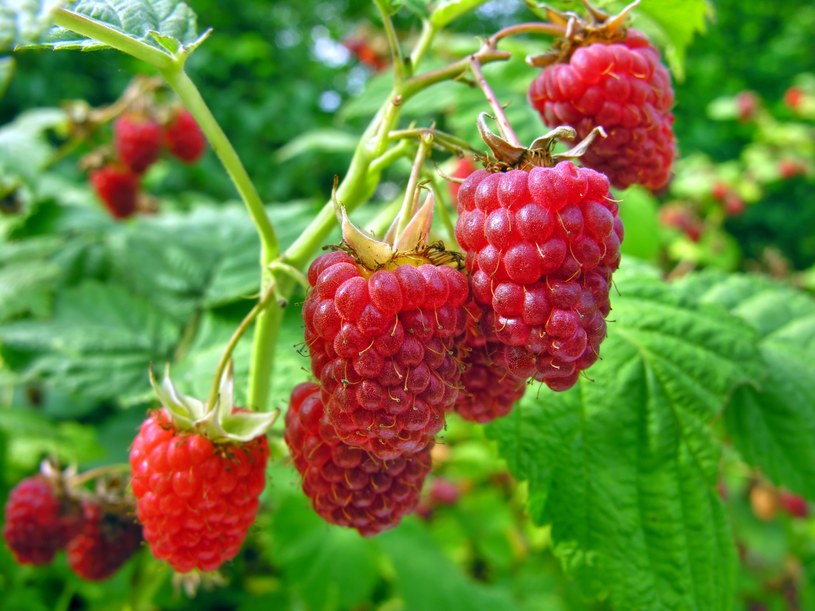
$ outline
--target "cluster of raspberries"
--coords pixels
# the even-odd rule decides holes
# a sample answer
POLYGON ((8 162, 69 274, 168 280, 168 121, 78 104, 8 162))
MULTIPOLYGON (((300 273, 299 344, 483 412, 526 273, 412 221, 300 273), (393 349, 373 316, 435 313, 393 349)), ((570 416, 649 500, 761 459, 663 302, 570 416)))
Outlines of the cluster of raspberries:
POLYGON ((59 551, 66 550, 70 568, 81 578, 92 581, 104 580, 114 574, 128 558, 138 550, 142 541, 142 530, 135 520, 92 499, 77 499, 67 494, 45 476, 37 475, 23 480, 13 489, 6 504, 3 538, 19 564, 48 565, 59 551))
POLYGON ((191 164, 200 159, 206 149, 206 140, 197 123, 188 111, 181 109, 174 112, 170 118, 163 124, 153 117, 135 113, 126 113, 117 118, 114 124, 114 147, 117 159, 90 172, 90 181, 97 195, 114 218, 123 219, 132 216, 138 209, 141 176, 160 156, 163 150, 184 163, 191 164))
POLYGON ((367 535, 392 527, 416 507, 421 486, 430 468, 430 450, 448 412, 454 410, 469 421, 486 422, 507 414, 522 396, 529 378, 542 381, 555 391, 573 387, 581 371, 595 362, 606 331, 611 275, 619 263, 623 230, 606 176, 564 161, 554 167, 474 172, 459 188, 456 236, 466 255, 466 271, 413 256, 372 271, 344 250, 318 256, 308 271, 310 290, 302 310, 314 382, 295 387, 286 419, 286 441, 315 510, 329 522, 352 527, 367 535))

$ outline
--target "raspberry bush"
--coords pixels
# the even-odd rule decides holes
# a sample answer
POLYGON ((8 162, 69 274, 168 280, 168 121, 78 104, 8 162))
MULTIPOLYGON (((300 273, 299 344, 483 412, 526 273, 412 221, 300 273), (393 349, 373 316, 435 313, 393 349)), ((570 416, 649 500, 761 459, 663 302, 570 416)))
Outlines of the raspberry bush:
MULTIPOLYGON (((0 130, 0 445, 4 510, 0 581, 9 608, 284 608, 527 609, 719 609, 811 606, 809 503, 815 496, 812 324, 815 316, 806 240, 778 240, 779 249, 754 256, 753 233, 780 221, 767 204, 777 188, 802 203, 793 223, 807 228, 814 87, 805 75, 770 88, 722 79, 720 97, 701 111, 694 87, 710 75, 688 45, 705 28, 708 3, 555 3, 550 7, 466 1, 236 5, 226 14, 209 2, 129 0, 113 4, 90 1, 8 10, 14 19, 0 21, 0 41, 15 48, 0 64, 9 121, 0 130), (756 141, 736 162, 714 166, 699 150, 724 152, 751 133, 756 141), (52 84, 28 68, 61 63, 52 84), (119 53, 70 55, 106 46, 119 53)), ((790 24, 790 41, 812 13, 805 6, 790 24)), ((734 29, 712 25, 702 44, 734 29)))

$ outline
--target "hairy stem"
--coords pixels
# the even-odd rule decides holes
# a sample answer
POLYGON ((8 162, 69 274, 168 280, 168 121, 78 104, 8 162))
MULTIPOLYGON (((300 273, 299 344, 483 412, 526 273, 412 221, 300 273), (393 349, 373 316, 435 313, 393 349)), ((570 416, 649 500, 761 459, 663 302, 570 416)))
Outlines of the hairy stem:
POLYGON ((503 108, 486 80, 481 69, 481 63, 476 54, 470 57, 470 67, 476 78, 476 82, 484 94, 495 116, 498 125, 503 137, 512 145, 520 147, 521 143, 511 126, 505 113, 503 108))

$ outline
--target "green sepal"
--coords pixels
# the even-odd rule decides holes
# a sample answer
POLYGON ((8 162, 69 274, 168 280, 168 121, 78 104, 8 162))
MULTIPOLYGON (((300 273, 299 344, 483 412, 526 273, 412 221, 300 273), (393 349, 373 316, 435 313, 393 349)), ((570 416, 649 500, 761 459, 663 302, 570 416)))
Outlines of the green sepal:
POLYGON ((151 383, 158 399, 168 411, 174 426, 179 430, 201 434, 214 443, 244 443, 266 434, 277 418, 279 411, 261 413, 244 411, 234 411, 234 371, 231 361, 224 371, 214 405, 208 406, 200 400, 184 395, 176 389, 170 378, 168 367, 161 385, 157 383, 151 369, 150 374, 151 383))

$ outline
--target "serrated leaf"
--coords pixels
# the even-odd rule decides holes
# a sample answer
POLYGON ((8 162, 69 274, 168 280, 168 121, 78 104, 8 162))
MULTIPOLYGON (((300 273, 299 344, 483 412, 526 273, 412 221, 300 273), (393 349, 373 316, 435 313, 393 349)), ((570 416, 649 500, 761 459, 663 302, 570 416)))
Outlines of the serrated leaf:
POLYGON ((488 609, 492 611, 516 610, 520 608, 508 593, 498 588, 479 583, 469 578, 444 555, 427 530, 412 518, 408 518, 397 528, 378 535, 376 541, 393 565, 395 572, 395 585, 407 609, 443 609, 447 611, 469 611, 473 609, 488 609))
POLYGON ((601 347, 602 358, 572 390, 562 393, 528 391, 519 409, 488 428, 517 478, 529 481, 530 512, 537 523, 551 523, 554 550, 567 570, 594 596, 609 596, 614 609, 733 608, 735 552, 728 522, 716 490, 719 449, 709 430, 710 421, 719 413, 734 388, 760 378, 763 368, 752 329, 719 308, 697 306, 680 298, 677 292, 654 278, 620 273, 614 276, 620 295, 614 298, 608 337, 601 347))
POLYGON ((60 294, 55 304, 53 318, 42 321, 27 320, 0 325, 0 342, 22 350, 39 353, 26 373, 30 377, 45 379, 55 387, 90 401, 121 400, 133 395, 142 395, 147 388, 147 373, 150 362, 167 362, 179 335, 179 328, 148 302, 134 297, 119 285, 105 285, 95 282, 86 282, 60 294))
POLYGON ((370 599, 378 579, 378 555, 375 543, 360 536, 356 531, 328 525, 308 506, 305 496, 299 492, 283 497, 272 521, 271 533, 274 544, 274 557, 293 588, 302 599, 307 609, 327 611, 353 608, 370 599))
MULTIPOLYGON (((166 53, 170 45, 179 49, 183 45, 195 43, 197 39, 197 26, 195 13, 186 3, 179 0, 80 0, 71 6, 71 11, 95 22, 166 53), (170 40, 176 41, 171 45, 170 40)), ((106 44, 80 35, 63 27, 53 27, 37 46, 49 47, 55 50, 81 50, 85 51, 109 48, 106 44)))
POLYGON ((815 300, 810 296, 778 283, 748 275, 728 276, 721 274, 706 273, 688 277, 680 283, 680 289, 704 303, 719 304, 751 325, 760 336, 760 347, 766 366, 766 376, 757 386, 743 387, 736 392, 725 412, 725 421, 735 446, 745 461, 762 469, 773 482, 815 500, 815 405, 815 389, 811 383, 815 378, 815 300))

